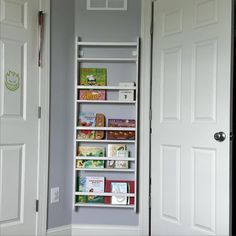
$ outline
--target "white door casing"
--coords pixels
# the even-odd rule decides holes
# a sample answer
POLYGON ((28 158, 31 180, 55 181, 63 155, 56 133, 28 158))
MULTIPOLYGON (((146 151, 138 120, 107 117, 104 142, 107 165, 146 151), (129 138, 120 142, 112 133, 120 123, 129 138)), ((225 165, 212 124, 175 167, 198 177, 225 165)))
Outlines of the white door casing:
POLYGON ((0 20, 1 24, 0 33, 0 72, 1 76, 0 87, 0 235, 36 235, 37 225, 37 214, 35 209, 35 205, 37 197, 37 189, 39 141, 39 131, 38 108, 40 95, 39 90, 38 48, 38 22, 39 0, 0 0, 0 20))
POLYGON ((152 194, 151 226, 152 235, 229 235, 230 163, 230 100, 231 56, 231 18, 232 4, 230 0, 159 0, 154 2, 153 70, 152 91, 152 125, 151 158, 152 194), (224 142, 219 142, 214 139, 214 134, 220 131, 225 132, 226 138, 224 142))

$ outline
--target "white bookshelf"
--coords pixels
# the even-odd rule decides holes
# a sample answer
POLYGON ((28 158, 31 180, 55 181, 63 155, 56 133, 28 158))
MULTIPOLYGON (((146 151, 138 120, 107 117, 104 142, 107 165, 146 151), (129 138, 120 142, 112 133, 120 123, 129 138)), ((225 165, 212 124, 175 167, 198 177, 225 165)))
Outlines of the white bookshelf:
MULTIPOLYGON (((138 130, 139 118, 139 57, 140 39, 138 38, 136 42, 83 42, 76 38, 75 49, 75 86, 74 95, 75 99, 74 106, 75 113, 74 114, 74 200, 73 200, 75 208, 84 207, 119 208, 129 208, 137 212, 138 196, 137 190, 138 176, 138 139, 139 135, 138 130), (106 112, 103 112, 102 108, 108 104, 114 105, 112 109, 120 109, 120 106, 131 106, 136 116, 131 118, 136 120, 136 127, 132 128, 120 127, 86 127, 77 125, 78 117, 81 107, 82 106, 87 106, 87 104, 93 104, 94 107, 103 104, 99 108, 106 117, 106 112), (129 66, 131 63, 135 68, 135 77, 130 79, 135 82, 135 86, 116 86, 120 83, 125 81, 119 81, 115 84, 110 84, 108 79, 108 86, 85 86, 79 84, 79 70, 83 67, 89 67, 90 62, 93 68, 105 67, 103 63, 112 63, 114 67, 117 63, 129 66), (107 174, 112 173, 114 181, 116 180, 125 179, 121 177, 126 173, 129 175, 127 181, 134 181, 134 193, 126 193, 122 194, 102 192, 104 193, 79 192, 78 189, 77 176, 85 176, 91 172, 92 174, 98 172, 100 177, 102 173, 107 174), (91 145, 96 143, 105 147, 109 144, 127 144, 129 149, 131 144, 132 150, 132 157, 97 157, 77 156, 77 147, 80 145, 91 145), (110 93, 116 93, 122 90, 130 90, 134 91, 135 97, 133 101, 124 101, 111 99, 105 100, 79 100, 79 90, 105 90, 110 93), (77 139, 77 133, 82 130, 102 131, 106 132, 111 131, 130 131, 135 132, 135 140, 110 140, 106 139, 98 140, 93 139, 89 140, 85 139, 77 139), (134 204, 121 205, 107 204, 84 203, 76 202, 77 196, 89 196, 89 195, 109 197, 118 196, 134 198, 134 204), (77 168, 76 163, 79 160, 88 160, 119 161, 127 161, 130 167, 126 169, 118 168, 91 168, 77 168), (100 48, 122 50, 130 50, 130 55, 123 57, 119 52, 116 56, 114 51, 112 57, 97 55, 90 57, 84 54, 84 50, 88 49, 95 50, 100 48), (114 175, 117 177, 114 179, 114 175)), ((122 119, 122 115, 118 118, 122 119)), ((117 119, 117 117, 113 117, 112 118, 117 119)))

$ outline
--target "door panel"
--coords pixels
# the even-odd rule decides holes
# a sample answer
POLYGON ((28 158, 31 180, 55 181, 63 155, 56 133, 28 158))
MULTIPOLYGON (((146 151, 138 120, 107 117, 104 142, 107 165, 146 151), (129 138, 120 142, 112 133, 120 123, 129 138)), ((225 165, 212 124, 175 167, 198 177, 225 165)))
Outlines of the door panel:
POLYGON ((151 230, 153 235, 229 235, 230 161, 229 149, 230 145, 230 93, 231 59, 231 0, 159 0, 154 2, 153 70, 152 93, 152 145, 151 149, 152 197, 151 230), (214 139, 214 133, 224 131, 226 135, 224 142, 219 142, 214 139))
POLYGON ((0 21, 1 25, 0 32, 0 73, 1 77, 0 86, 0 235, 36 235, 36 225, 37 214, 35 208, 35 202, 37 198, 37 182, 39 139, 39 122, 37 113, 39 102, 39 70, 37 65, 38 49, 38 24, 39 0, 0 0, 0 21))

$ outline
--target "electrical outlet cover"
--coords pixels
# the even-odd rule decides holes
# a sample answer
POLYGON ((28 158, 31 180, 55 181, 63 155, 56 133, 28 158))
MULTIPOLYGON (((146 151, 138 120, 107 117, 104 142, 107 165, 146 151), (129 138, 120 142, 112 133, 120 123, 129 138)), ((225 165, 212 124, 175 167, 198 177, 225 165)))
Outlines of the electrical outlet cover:
POLYGON ((59 187, 54 187, 56 188, 51 188, 51 203, 55 203, 59 202, 59 187))

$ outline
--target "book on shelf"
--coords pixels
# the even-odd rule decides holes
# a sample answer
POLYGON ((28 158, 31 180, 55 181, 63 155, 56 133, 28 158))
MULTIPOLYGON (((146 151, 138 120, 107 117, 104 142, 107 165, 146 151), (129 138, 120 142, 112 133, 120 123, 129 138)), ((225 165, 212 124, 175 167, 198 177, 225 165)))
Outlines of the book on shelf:
MULTIPOLYGON (((127 194, 128 190, 128 184, 125 182, 111 182, 111 192, 114 193, 118 193, 116 194, 122 193, 127 194)), ((111 199, 111 204, 116 204, 127 205, 127 196, 112 196, 111 199)))
MULTIPOLYGON (((122 101, 134 101, 134 90, 119 90, 119 100, 122 101)), ((133 82, 121 82, 120 81, 119 86, 124 87, 134 87, 135 85, 135 83, 133 82)))
MULTIPOLYGON (((105 68, 81 68, 80 71, 80 85, 89 86, 106 86, 107 82, 107 69, 105 68)), ((79 99, 82 100, 106 100, 106 91, 104 90, 80 90, 79 95, 79 99)))
MULTIPOLYGON (((124 154, 128 159, 128 153, 127 146, 124 144, 108 144, 107 149, 107 153, 108 157, 124 157, 124 154)), ((120 161, 108 160, 110 161, 106 161, 106 168, 128 168, 128 161, 120 161)))
MULTIPOLYGON (((86 176, 86 192, 103 193, 104 193, 105 185, 105 179, 106 178, 102 177, 86 176)), ((87 202, 90 203, 104 203, 104 196, 94 195, 88 195, 87 198, 87 202)))
MULTIPOLYGON (((135 131, 108 131, 107 134, 107 139, 112 140, 134 140, 135 138, 135 131)), ((133 119, 108 119, 108 127, 118 127, 131 128, 135 128, 135 120, 133 119)))
MULTIPOLYGON (((86 192, 86 177, 79 177, 78 175, 77 180, 77 186, 76 191, 81 192, 86 192)), ((82 203, 86 203, 87 201, 87 196, 81 195, 77 195, 76 198, 76 202, 82 203)))
MULTIPOLYGON (((82 146, 81 146, 79 146, 78 149, 78 156, 89 157, 104 157, 105 155, 105 148, 101 147, 82 146)), ((76 167, 79 168, 104 168, 105 161, 103 160, 77 160, 76 163, 76 167)))
MULTIPOLYGON (((105 117, 103 114, 88 112, 89 113, 82 112, 80 113, 79 114, 79 118, 78 125, 84 127, 104 127, 105 123, 105 117)), ((77 133, 77 138, 80 139, 91 140, 98 139, 96 140, 104 139, 105 137, 105 131, 84 130, 83 130, 79 130, 77 133)))
MULTIPOLYGON (((126 183, 127 185, 127 193, 134 193, 135 187, 135 181, 131 180, 107 180, 106 178, 105 185, 105 192, 112 192, 112 183, 126 183)), ((104 203, 107 204, 112 204, 112 197, 108 196, 107 196, 105 197, 104 198, 104 203)), ((134 205, 134 197, 126 197, 127 199, 127 204, 130 205, 134 205)))

